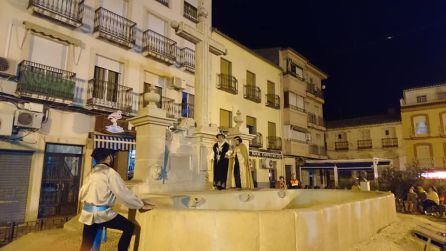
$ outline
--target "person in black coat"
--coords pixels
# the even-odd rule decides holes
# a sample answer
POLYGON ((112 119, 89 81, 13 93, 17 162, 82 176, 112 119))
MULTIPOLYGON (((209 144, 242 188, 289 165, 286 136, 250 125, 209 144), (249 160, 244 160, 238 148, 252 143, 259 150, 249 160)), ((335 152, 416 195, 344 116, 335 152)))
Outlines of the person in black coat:
POLYGON ((228 169, 229 160, 227 154, 229 150, 230 146, 225 140, 225 136, 222 132, 216 135, 217 141, 213 146, 214 158, 214 175, 213 184, 216 189, 220 190, 226 188, 226 184, 228 169))

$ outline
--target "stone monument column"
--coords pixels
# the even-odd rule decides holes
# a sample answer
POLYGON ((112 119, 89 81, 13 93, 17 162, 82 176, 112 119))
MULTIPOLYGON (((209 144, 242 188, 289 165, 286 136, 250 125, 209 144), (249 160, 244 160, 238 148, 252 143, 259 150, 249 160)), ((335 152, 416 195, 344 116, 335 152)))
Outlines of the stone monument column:
POLYGON ((164 161, 165 146, 166 140, 166 129, 174 123, 176 119, 166 118, 166 111, 158 108, 155 103, 160 101, 160 96, 154 92, 154 87, 151 87, 149 93, 144 94, 144 100, 149 104, 138 112, 138 116, 128 120, 132 125, 136 127, 136 131, 137 135, 136 140, 136 159, 134 176, 132 182, 134 191, 139 194, 150 192, 159 192, 162 185, 162 182, 156 179, 160 172, 164 161))
POLYGON ((218 127, 210 125, 210 108, 207 101, 212 98, 212 90, 209 89, 215 86, 211 83, 212 65, 212 54, 219 56, 226 54, 226 48, 220 43, 211 38, 212 28, 210 19, 208 16, 208 12, 205 7, 205 0, 198 0, 198 22, 195 28, 183 22, 172 22, 171 26, 175 31, 177 35, 195 44, 195 105, 194 119, 198 125, 194 135, 195 142, 199 144, 198 153, 200 162, 199 167, 201 173, 205 172, 207 177, 209 176, 210 162, 208 157, 212 151, 212 146, 215 142, 215 136, 218 132, 218 127), (202 163, 206 160, 207 163, 202 163))

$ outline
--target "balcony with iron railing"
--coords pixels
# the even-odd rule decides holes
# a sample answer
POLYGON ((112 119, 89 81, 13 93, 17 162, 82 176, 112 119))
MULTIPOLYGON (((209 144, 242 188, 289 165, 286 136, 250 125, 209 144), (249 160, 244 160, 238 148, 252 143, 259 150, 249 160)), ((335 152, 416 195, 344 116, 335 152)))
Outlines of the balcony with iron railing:
POLYGON ((193 22, 198 23, 198 12, 197 8, 186 1, 184 1, 184 17, 192 21, 193 22))
POLYGON ((254 85, 245 85, 244 88, 244 98, 250 100, 254 102, 259 103, 261 102, 261 92, 260 88, 254 85))
POLYGON ((135 42, 134 35, 134 30, 136 23, 124 17, 110 11, 101 7, 95 11, 94 24, 94 31, 97 37, 104 39, 123 47, 128 48, 132 48, 135 42))
POLYGON ((111 112, 118 110, 120 110, 125 113, 131 113, 133 109, 133 97, 134 99, 133 89, 129 87, 106 81, 97 79, 92 79, 88 82, 87 105, 96 110, 111 112))
POLYGON ((307 84, 307 92, 319 98, 324 99, 323 91, 314 84, 308 83, 307 84))
POLYGON ((169 0, 155 0, 158 2, 166 6, 167 7, 169 7, 169 0))
POLYGON ((20 95, 26 97, 48 100, 56 102, 72 102, 75 96, 76 86, 75 73, 30 61, 24 60, 18 66, 18 81, 17 90, 20 95))
POLYGON ((414 165, 419 168, 433 168, 434 166, 434 160, 431 156, 429 159, 429 157, 427 158, 418 158, 414 159, 414 165))
POLYGON ((317 119, 317 125, 321 127, 325 127, 325 122, 322 116, 318 116, 317 119))
POLYGON ((297 111, 305 113, 305 109, 301 107, 296 106, 288 103, 285 103, 284 106, 284 108, 289 108, 291 110, 297 111))
POLYGON ((309 153, 315 155, 319 155, 319 149, 318 145, 312 144, 310 144, 309 147, 309 153))
POLYGON ((194 73, 195 71, 195 51, 189 48, 185 47, 186 48, 179 49, 179 63, 181 67, 184 67, 184 69, 190 72, 194 73))
POLYGON ((238 80, 233 76, 225 74, 218 74, 217 77, 217 89, 228 92, 233 94, 237 94, 238 92, 238 80))
POLYGON ((370 139, 367 139, 363 140, 358 140, 357 143, 357 148, 360 149, 371 149, 373 147, 372 142, 372 140, 370 139))
POLYGON ((382 138, 382 146, 383 148, 390 147, 398 147, 398 138, 382 138))
POLYGON ((164 36, 152 30, 148 29, 143 34, 143 55, 146 56, 151 56, 151 57, 164 62, 170 65, 174 63, 176 59, 176 49, 177 49, 175 41, 164 36))
POLYGON ((335 143, 335 149, 336 151, 349 150, 349 142, 347 141, 338 141, 336 142, 335 143))
POLYGON ((263 146, 263 135, 260 133, 258 132, 254 134, 256 135, 250 142, 250 147, 258 148, 262 148, 263 146))
POLYGON ((30 8, 34 14, 45 17, 63 24, 73 27, 80 27, 82 24, 83 13, 84 7, 84 0, 29 0, 29 4, 28 8, 30 8))
POLYGON ((267 137, 268 143, 268 149, 273 150, 281 150, 282 148, 282 139, 281 137, 273 136, 269 136, 267 137))
POLYGON ((317 125, 317 117, 314 113, 308 112, 308 123, 312 124, 317 125))
POLYGON ((280 96, 275 94, 266 94, 266 106, 276 109, 280 109, 280 96))

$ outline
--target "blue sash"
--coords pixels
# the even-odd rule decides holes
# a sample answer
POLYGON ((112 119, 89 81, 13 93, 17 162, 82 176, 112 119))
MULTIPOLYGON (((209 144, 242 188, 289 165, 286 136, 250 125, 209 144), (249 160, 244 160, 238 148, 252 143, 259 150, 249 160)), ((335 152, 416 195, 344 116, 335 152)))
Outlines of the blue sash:
MULTIPOLYGON (((100 249, 101 242, 106 242, 107 240, 107 236, 106 227, 101 227, 101 228, 97 230, 96 235, 95 235, 93 244, 92 251, 99 251, 100 249)), ((83 207, 83 211, 84 210, 91 213, 97 212, 104 211, 110 208, 109 206, 105 205, 97 206, 89 204, 85 204, 83 207)))

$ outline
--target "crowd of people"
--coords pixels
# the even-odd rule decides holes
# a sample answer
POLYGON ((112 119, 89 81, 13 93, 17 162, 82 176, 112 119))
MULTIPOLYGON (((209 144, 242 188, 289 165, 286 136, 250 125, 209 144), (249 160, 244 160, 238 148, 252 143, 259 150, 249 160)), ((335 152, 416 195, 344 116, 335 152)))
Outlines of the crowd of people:
POLYGON ((435 186, 430 185, 426 191, 423 186, 416 186, 416 190, 414 186, 410 187, 407 193, 406 199, 404 202, 404 212, 409 213, 415 214, 419 213, 426 214, 433 212, 441 211, 445 206, 445 195, 443 194, 439 195, 439 194, 435 186))

